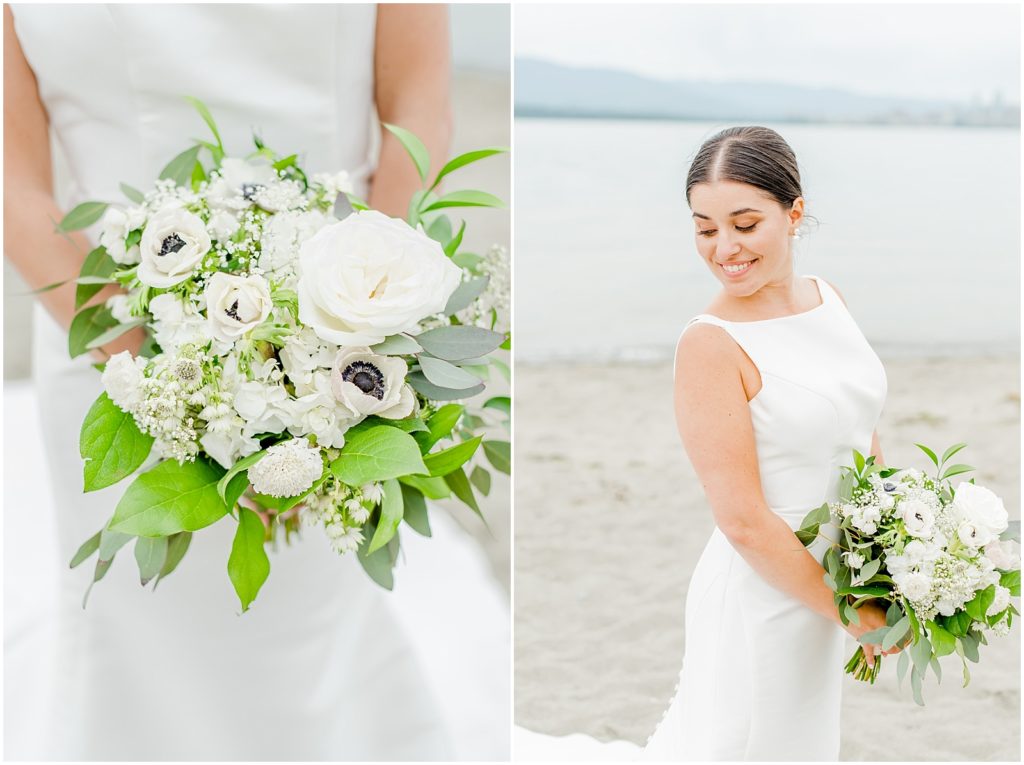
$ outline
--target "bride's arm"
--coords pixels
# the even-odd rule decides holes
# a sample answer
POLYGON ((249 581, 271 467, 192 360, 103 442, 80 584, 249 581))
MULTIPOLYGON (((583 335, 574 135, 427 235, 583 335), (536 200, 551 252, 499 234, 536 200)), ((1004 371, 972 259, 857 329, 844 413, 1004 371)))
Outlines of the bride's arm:
MULTIPOLYGON (((831 591, 823 581, 823 569, 783 520, 768 508, 763 493, 748 402, 740 374, 743 352, 722 329, 700 324, 683 333, 676 353, 675 404, 677 423, 685 448, 706 493, 718 527, 754 570, 771 585, 796 598, 822 616, 841 625, 831 591)), ((854 637, 886 624, 883 610, 869 604, 859 610, 862 624, 845 627, 854 637)))
MULTIPOLYGON (((4 6, 4 252, 31 288, 36 289, 63 280, 69 280, 67 284, 37 296, 51 315, 65 328, 69 327, 74 315, 75 280, 90 246, 83 234, 76 232, 65 238, 54 233, 54 223, 64 217, 53 198, 47 115, 39 95, 35 77, 24 56, 13 27, 13 18, 9 6, 4 6)), ((140 328, 122 336, 101 349, 111 354, 126 349, 137 349, 145 336, 140 328)), ((106 300, 117 288, 109 287, 100 292, 91 302, 106 300)), ((97 353, 97 358, 105 358, 106 354, 97 353)))
MULTIPOLYGON (((425 143, 430 155, 432 173, 436 173, 447 159, 452 129, 450 97, 450 52, 448 10, 446 5, 432 4, 415 5, 379 4, 377 12, 375 55, 375 100, 380 121, 400 126, 411 131, 425 143)), ((422 186, 415 168, 399 142, 390 132, 382 128, 379 164, 372 181, 368 202, 370 206, 394 217, 405 217, 412 194, 422 186)))

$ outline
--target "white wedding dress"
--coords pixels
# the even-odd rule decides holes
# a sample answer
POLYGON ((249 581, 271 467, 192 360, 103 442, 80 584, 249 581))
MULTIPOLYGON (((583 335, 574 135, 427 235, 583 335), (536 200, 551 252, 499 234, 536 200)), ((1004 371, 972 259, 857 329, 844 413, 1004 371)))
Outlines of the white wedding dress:
MULTIPOLYGON (((316 527, 305 530, 300 541, 271 553, 272 574, 248 614, 241 610, 225 570, 235 524, 222 521, 195 535, 182 565, 154 592, 141 589, 131 545, 123 547, 106 577, 93 588, 86 611, 81 606, 94 561, 71 571, 66 565, 79 545, 104 525, 128 483, 85 495, 77 443, 80 423, 102 387, 89 357, 68 358, 66 333, 37 308, 33 366, 56 518, 59 574, 52 641, 46 643, 41 707, 31 718, 39 737, 16 751, 17 758, 57 760, 399 760, 507 759, 509 747, 509 621, 507 600, 472 540, 441 512, 432 513, 436 538, 425 541, 404 529, 405 555, 396 572, 396 592, 388 593, 370 581, 353 556, 338 557, 316 527)), ((15 30, 37 81, 69 178, 56 192, 63 210, 85 200, 120 200, 119 182, 144 190, 193 137, 208 138, 206 126, 182 96, 196 96, 210 106, 229 155, 251 152, 253 128, 277 152, 300 152, 307 172, 349 169, 363 194, 372 168, 374 5, 14 5, 15 30)), ((7 720, 26 701, 6 685, 7 720)))
MULTIPOLYGON (((693 761, 836 761, 839 754, 839 719, 845 631, 761 579, 716 527, 702 554, 689 583, 685 611, 685 652, 677 694, 644 750, 614 741, 615 755, 625 759, 693 761)), ((867 456, 886 395, 885 369, 836 293, 824 280, 810 276, 818 284, 822 304, 806 312, 764 321, 734 322, 699 314, 686 327, 702 322, 723 328, 746 353, 761 373, 762 389, 749 403, 764 494, 768 506, 795 530, 810 510, 838 497, 839 466, 852 464, 853 448, 867 456)), ((518 728, 514 742, 516 759, 572 758, 597 760, 611 749, 579 734, 566 738, 541 737, 518 728)), ((820 538, 810 550, 820 560, 827 546, 820 538)))

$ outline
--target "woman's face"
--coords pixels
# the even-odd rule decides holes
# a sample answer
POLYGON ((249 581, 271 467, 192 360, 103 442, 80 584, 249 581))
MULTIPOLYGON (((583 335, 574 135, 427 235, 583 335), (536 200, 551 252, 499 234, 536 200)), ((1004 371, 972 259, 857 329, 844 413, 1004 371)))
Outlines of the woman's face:
POLYGON ((802 218, 803 198, 797 198, 790 209, 786 209, 767 193, 751 185, 739 182, 724 180, 697 184, 690 189, 690 204, 696 229, 695 234, 697 251, 729 294, 738 297, 750 296, 766 284, 790 278, 792 272, 790 237, 802 218))

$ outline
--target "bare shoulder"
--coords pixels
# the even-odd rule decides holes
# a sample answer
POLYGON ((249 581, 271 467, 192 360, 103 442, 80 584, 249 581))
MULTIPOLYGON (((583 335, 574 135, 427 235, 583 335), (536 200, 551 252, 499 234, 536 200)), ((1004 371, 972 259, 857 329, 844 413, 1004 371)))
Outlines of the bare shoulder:
POLYGON ((725 369, 737 369, 739 365, 739 347, 726 330, 715 324, 699 322, 684 330, 677 343, 675 370, 677 379, 684 378, 692 380, 715 378, 725 369))

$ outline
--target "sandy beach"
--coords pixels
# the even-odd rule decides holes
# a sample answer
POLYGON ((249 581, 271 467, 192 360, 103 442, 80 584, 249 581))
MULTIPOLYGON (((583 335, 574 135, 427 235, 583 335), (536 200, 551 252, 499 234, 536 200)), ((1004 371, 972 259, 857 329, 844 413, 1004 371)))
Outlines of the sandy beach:
MULTIPOLYGON (((603 740, 624 739, 642 744, 659 721, 674 689, 684 647, 683 606, 687 582, 713 526, 711 513, 679 441, 673 422, 671 364, 567 365, 517 365, 515 381, 516 431, 515 454, 515 712, 517 724, 547 734, 587 733, 603 740)), ((1009 636, 982 647, 982 663, 971 666, 972 684, 962 689, 959 659, 953 656, 943 659, 944 681, 939 687, 931 674, 925 686, 926 708, 914 705, 908 687, 899 692, 892 659, 873 688, 848 679, 843 689, 842 760, 979 761, 1020 760, 1020 625, 1009 636)), ((1019 518, 1020 410, 1019 357, 904 360, 885 359, 890 391, 879 429, 886 462, 925 468, 926 459, 912 444, 918 441, 940 449, 960 440, 970 442, 962 461, 980 466, 976 480, 1002 495, 1012 517, 1019 518)))

